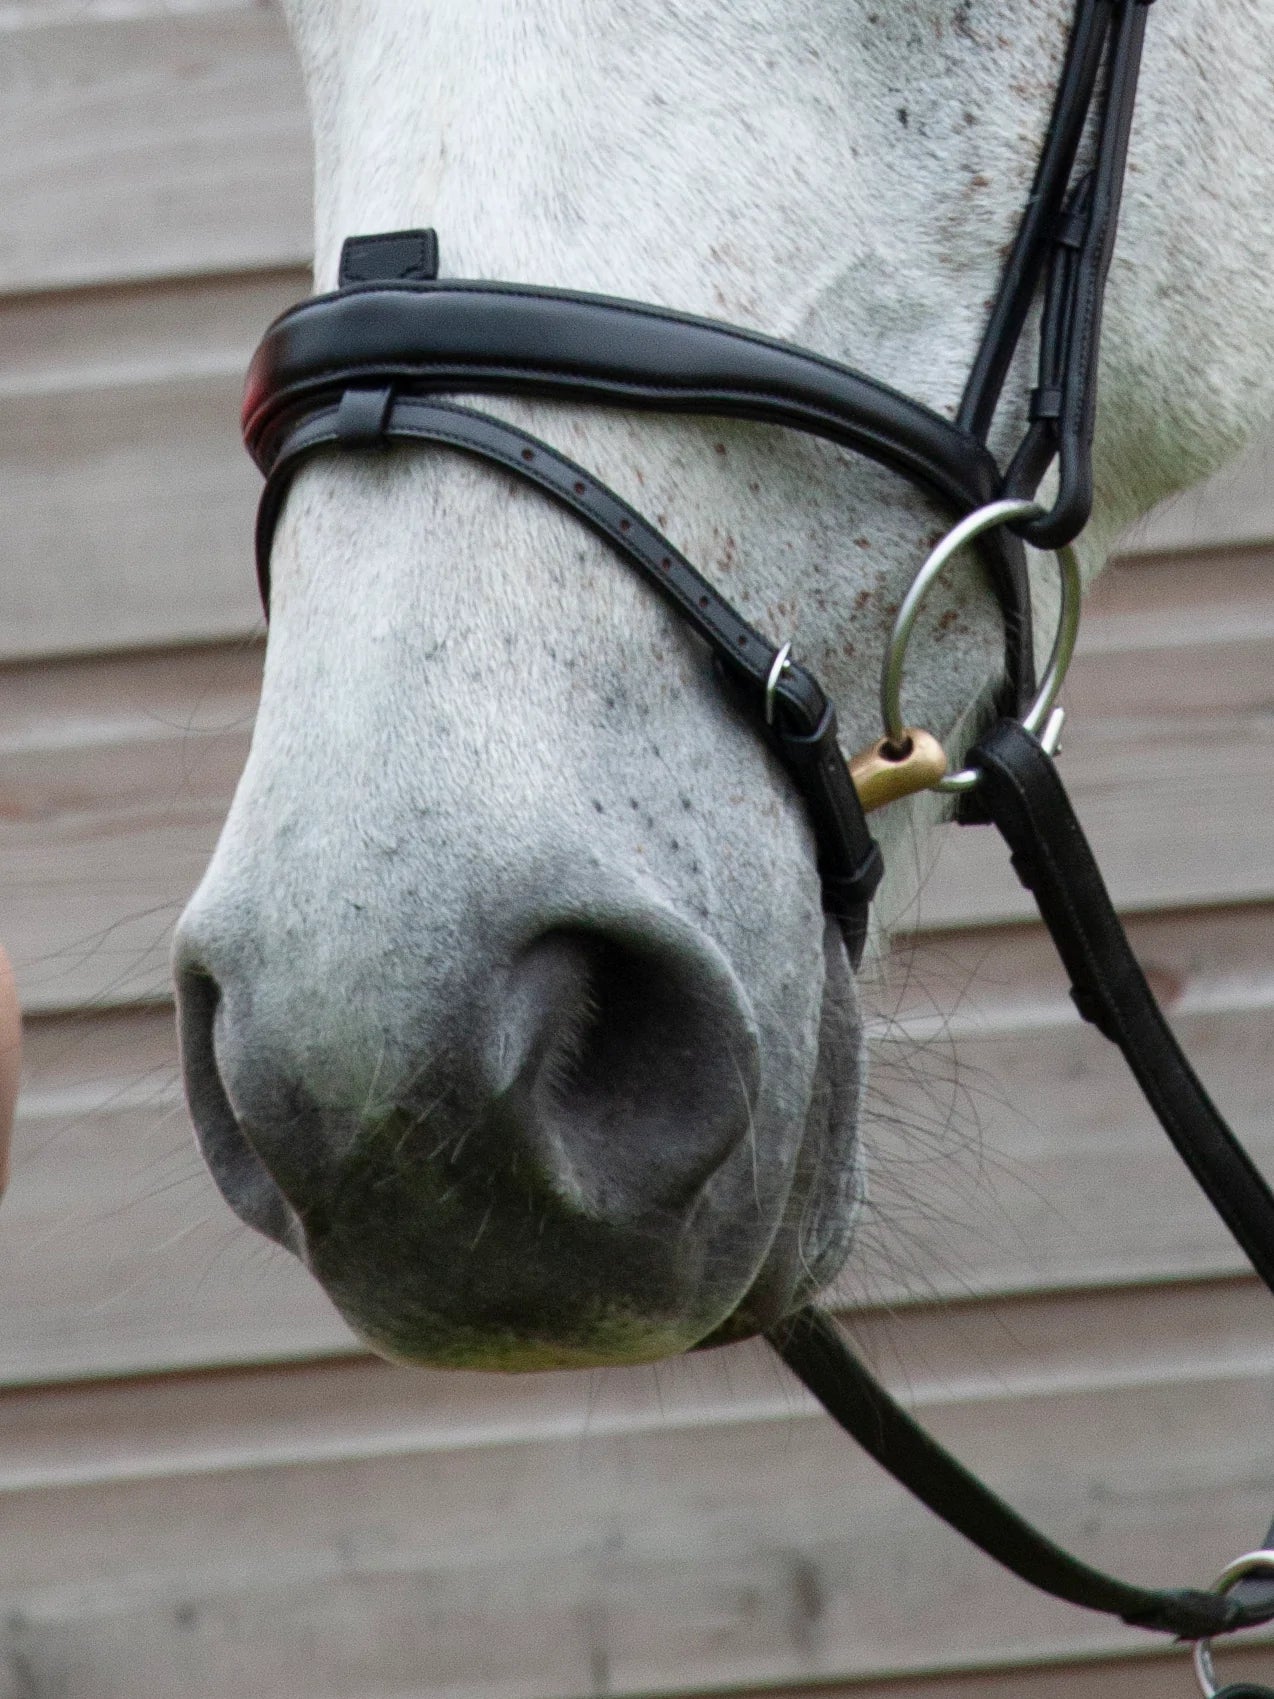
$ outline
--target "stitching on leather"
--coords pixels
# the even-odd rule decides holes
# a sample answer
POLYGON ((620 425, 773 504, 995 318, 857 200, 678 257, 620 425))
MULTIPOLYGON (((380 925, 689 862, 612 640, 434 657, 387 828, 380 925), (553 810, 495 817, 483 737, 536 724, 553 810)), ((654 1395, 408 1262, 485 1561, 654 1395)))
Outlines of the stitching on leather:
MULTIPOLYGON (((598 389, 608 390, 616 399, 672 395, 717 400, 742 407, 757 406, 797 412, 826 428, 817 431, 788 419, 758 420, 779 428, 804 430, 825 440, 842 443, 842 435, 890 452, 895 461, 924 472, 928 481, 940 495, 973 494, 979 502, 990 492, 985 486, 972 491, 956 468, 938 464, 927 457, 921 462, 910 446, 850 418, 769 389, 743 390, 713 390, 693 387, 671 379, 648 379, 639 384, 612 379, 591 379, 598 389)), ((420 377, 420 368, 369 365, 337 368, 317 379, 276 392, 252 416, 244 428, 254 446, 268 428, 269 415, 283 400, 377 377, 420 377)), ((555 374, 529 365, 521 368, 495 367, 477 369, 455 379, 455 392, 463 392, 466 376, 480 386, 482 378, 521 377, 535 381, 552 380, 555 374)), ((449 393, 452 380, 443 378, 438 394, 449 393)), ((979 460, 979 469, 995 473, 993 462, 979 460)), ((591 380, 581 377, 577 387, 586 388, 591 380)))
MULTIPOLYGON (((265 341, 290 320, 362 294, 395 293, 411 298, 451 295, 477 299, 493 296, 532 301, 564 301, 662 323, 688 324, 722 338, 763 349, 857 379, 880 394, 897 400, 887 386, 855 367, 761 333, 713 319, 614 297, 498 283, 483 287, 459 282, 415 287, 401 281, 385 285, 369 284, 313 298, 289 309, 268 328, 265 341)), ((910 405, 930 416, 947 430, 958 429, 936 412, 919 402, 910 401, 910 405)))
MULTIPOLYGON (((925 404, 897 394, 869 374, 825 356, 718 321, 685 315, 606 297, 550 291, 541 292, 509 285, 494 285, 489 289, 450 285, 439 288, 426 285, 416 288, 401 283, 388 286, 371 284, 305 301, 280 317, 267 331, 263 348, 283 325, 309 314, 323 313, 343 300, 365 294, 397 294, 412 300, 444 295, 477 300, 490 295, 530 301, 566 301, 659 323, 688 323, 714 337, 773 353, 796 364, 810 366, 862 385, 881 400, 921 417, 938 428, 943 436, 967 449, 994 468, 994 460, 984 444, 925 404)), ((327 368, 312 381, 323 384, 376 369, 368 365, 327 368)), ((673 388, 676 380, 655 379, 648 380, 652 389, 673 388)), ((758 392, 773 397, 772 390, 758 392)), ((521 370, 540 370, 529 365, 521 370)), ((258 412, 269 406, 268 400, 258 412)))
MULTIPOLYGON (((765 674, 759 664, 754 666, 743 649, 732 646, 713 622, 674 583, 661 579, 637 545, 637 538, 548 478, 537 475, 513 450, 502 451, 498 445, 476 443, 458 427, 448 430, 444 424, 413 427, 409 424, 394 424, 392 418, 385 434, 391 439, 446 443, 495 465, 561 501, 589 525, 603 532, 618 550, 637 565, 641 573, 679 604, 692 626, 711 647, 727 653, 759 683, 765 674)), ((666 537, 592 473, 538 438, 500 420, 438 403, 422 403, 434 411, 472 420, 476 429, 508 433, 517 442, 533 445, 568 483, 582 477, 653 545, 652 554, 665 554, 677 562, 700 592, 710 596, 714 611, 726 615, 771 662, 776 651, 768 638, 746 620, 666 537)), ((276 461, 276 470, 290 479, 293 461, 323 448, 340 446, 332 425, 313 416, 298 427, 298 434, 313 427, 316 434, 276 461)))

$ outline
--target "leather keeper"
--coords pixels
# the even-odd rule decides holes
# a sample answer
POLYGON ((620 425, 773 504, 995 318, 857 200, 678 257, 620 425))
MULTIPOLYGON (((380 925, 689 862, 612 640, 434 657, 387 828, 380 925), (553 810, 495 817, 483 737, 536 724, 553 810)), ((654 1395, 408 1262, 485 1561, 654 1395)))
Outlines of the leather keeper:
POLYGON ((394 398, 392 387, 373 389, 349 388, 343 393, 337 411, 335 424, 337 440, 342 447, 352 448, 382 446, 386 440, 385 431, 394 398))

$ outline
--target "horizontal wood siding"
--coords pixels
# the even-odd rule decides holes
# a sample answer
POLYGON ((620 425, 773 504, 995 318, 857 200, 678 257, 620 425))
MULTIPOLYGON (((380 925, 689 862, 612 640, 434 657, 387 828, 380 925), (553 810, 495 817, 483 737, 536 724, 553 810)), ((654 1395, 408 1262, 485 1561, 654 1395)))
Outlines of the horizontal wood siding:
MULTIPOLYGON (((366 1357, 301 1267, 234 1222, 198 1158, 181 1098, 166 963, 172 924, 209 854, 249 743, 263 648, 249 553, 255 477, 238 444, 241 369, 264 322, 307 287, 309 178, 301 91, 276 9, 257 0, 6 0, 0 73, 6 215, 0 241, 0 516, 9 564, 0 634, 0 934, 14 952, 31 1021, 13 1181, 0 1221, 0 1699, 574 1699, 607 1692, 678 1696, 743 1689, 768 1699, 1184 1699, 1196 1690, 1184 1660, 1127 1630, 1033 1596, 946 1534, 858 1456, 758 1345, 633 1371, 506 1378, 395 1369, 366 1357)), ((989 834, 949 830, 894 954, 865 987, 874 1061, 867 1113, 873 1189, 857 1252, 832 1298, 866 1356, 992 1484, 1094 1559, 1150 1581, 1202 1582, 1264 1531, 1274 1500, 1274 1308, 1196 1194, 1103 1040, 1077 1021, 1048 945, 989 834)), ((1138 528, 1131 557, 1099 586, 1072 679, 1064 766, 1150 976, 1194 1059, 1265 1170, 1274 1174, 1274 858, 1269 847, 1274 785, 1274 505, 1264 449, 1138 528)), ((1274 1649, 1230 1653, 1225 1674, 1268 1672, 1274 1649)))
MULTIPOLYGON (((1134 1649, 1137 1635, 1033 1596, 929 1523, 786 1382, 759 1347, 654 1370, 512 1381, 339 1363, 328 1368, 9 1395, 0 1470, 6 1600, 22 1626, 14 1641, 37 1671, 57 1669, 64 1697, 271 1694, 635 1692, 1022 1662, 1134 1649)), ((1268 1310, 1247 1283, 1167 1292, 1149 1313, 1139 1298, 1076 1299, 860 1319, 855 1331, 945 1439, 1027 1509, 1100 1560, 1163 1581, 1200 1572, 1263 1526, 1274 1482, 1266 1463, 1274 1341, 1268 1310)))
POLYGON ((259 479, 243 451, 237 424, 243 371, 255 337, 274 314, 306 288, 304 273, 290 272, 18 299, 0 307, 0 401, 9 424, 0 443, 0 522, 24 571, 11 574, 0 638, 0 659, 69 651, 95 651, 224 637, 261 628, 251 557, 252 515, 259 479))
POLYGON ((0 240, 0 285, 6 292, 307 263, 310 245, 308 131, 298 73, 277 11, 267 4, 146 7, 55 6, 26 13, 27 27, 7 30, 0 98, 0 182, 6 214, 0 240))

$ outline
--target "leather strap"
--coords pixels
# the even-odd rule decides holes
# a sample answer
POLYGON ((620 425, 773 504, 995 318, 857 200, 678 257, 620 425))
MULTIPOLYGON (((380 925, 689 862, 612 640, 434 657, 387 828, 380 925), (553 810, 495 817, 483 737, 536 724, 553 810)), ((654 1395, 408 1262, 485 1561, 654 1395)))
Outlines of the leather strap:
POLYGON ((568 401, 740 418, 807 431, 879 459, 929 490, 960 515, 997 497, 1001 473, 986 447, 925 406, 852 369, 808 351, 728 324, 603 296, 514 284, 445 280, 373 282, 307 300, 287 311, 271 325, 249 366, 243 412, 244 440, 263 471, 270 457, 270 434, 295 405, 351 387, 391 384, 418 394, 529 393, 568 401))
MULTIPOLYGON (((275 320, 252 359, 243 404, 244 439, 261 470, 268 475, 283 440, 307 413, 333 405, 347 389, 392 389, 398 395, 523 394, 578 403, 735 418, 804 431, 870 457, 915 482, 960 516, 997 498, 1003 478, 987 447, 941 416, 889 387, 812 352, 726 324, 608 297, 498 283, 396 279, 354 286, 303 302, 275 320)), ((978 544, 1006 621, 1004 712, 1022 712, 1035 689, 1029 589, 1022 545, 1009 531, 998 528, 978 544)))
POLYGON ((423 443, 463 451, 518 477, 563 506, 605 539, 682 617, 708 646, 731 687, 730 694, 778 756, 802 796, 814 829, 825 908, 839 921, 853 966, 860 964, 866 937, 870 900, 883 874, 883 864, 838 743, 835 708, 809 671, 791 660, 772 684, 773 724, 767 720, 767 689, 780 652, 745 620, 656 528, 598 479, 536 437, 508 423, 472 409, 413 397, 397 397, 387 389, 349 389, 337 405, 311 411, 278 442, 258 512, 256 540, 259 585, 268 612, 270 555, 275 527, 292 478, 302 462, 322 450, 374 451, 391 442, 423 443))
POLYGON ((1008 720, 999 722, 970 752, 969 763, 983 772, 978 789, 984 809, 1009 846, 1015 871, 1034 897, 1072 982, 1071 994, 1081 1015, 1117 1045, 1179 1154, 1267 1286, 1274 1292, 1274 1195, 1262 1174, 1217 1111, 1167 1024, 1135 958, 1053 760, 1021 725, 1008 720))
MULTIPOLYGON (((1008 844, 1014 868, 1035 899, 1072 982, 1072 996, 1081 1015, 1118 1046, 1173 1144, 1265 1283, 1274 1291, 1274 1198, 1263 1175, 1218 1113, 1177 1043, 1140 969, 1051 756, 1017 721, 998 723, 970 752, 969 763, 983 774, 977 792, 984 818, 994 823, 1008 844)), ((1049 1541, 959 1464, 892 1399, 849 1350, 828 1317, 810 1307, 769 1336, 782 1357, 841 1425, 923 1503, 1019 1577, 1062 1599, 1119 1616, 1134 1625, 1196 1639, 1274 1620, 1274 1580, 1250 1575, 1226 1594, 1141 1589, 1094 1570, 1049 1541)), ((1274 1547, 1273 1526, 1261 1549, 1274 1547)))
POLYGON ((1045 271, 1096 86, 1104 44, 1107 19, 1102 0, 1079 0, 1062 70, 1034 178, 957 416, 957 424, 984 442, 990 430, 1012 362, 1045 271))
POLYGON ((1047 468, 1057 460, 1059 484, 1054 506, 1047 515, 1022 527, 1022 536, 1039 548, 1057 548, 1075 539, 1087 523, 1093 503, 1092 447, 1095 427, 1100 336, 1107 278, 1114 250, 1149 0, 1122 0, 1112 21, 1105 98, 1094 166, 1069 196, 1055 238, 1055 253, 1041 330, 1038 386, 1032 396, 1032 425, 1006 476, 1006 494, 1035 494, 1047 468))
POLYGON ((1050 513, 1015 527, 1035 547, 1054 550, 1074 540, 1086 525, 1093 502, 1092 457, 1101 323, 1107 278, 1115 244, 1136 97, 1149 0, 1080 0, 1037 172, 958 416, 959 426, 985 441, 1040 280, 1048 273, 1048 286, 1041 324, 1038 384, 1032 395, 1030 426, 1005 476, 1005 495, 1032 498, 1054 460, 1059 463, 1058 493, 1050 513), (1100 85, 1101 108, 1092 167, 1072 185, 1078 149, 1100 85))
POLYGON ((1121 1618, 1131 1625, 1192 1640, 1257 1626, 1274 1619, 1274 1584, 1260 1583, 1240 1596, 1239 1588, 1226 1595, 1192 1589, 1147 1589, 1119 1580, 1080 1561, 1043 1535, 959 1463, 900 1406, 851 1352, 832 1320, 818 1308, 810 1305, 766 1335, 778 1354, 842 1428, 921 1502, 991 1557, 1030 1584, 1060 1599, 1121 1618))

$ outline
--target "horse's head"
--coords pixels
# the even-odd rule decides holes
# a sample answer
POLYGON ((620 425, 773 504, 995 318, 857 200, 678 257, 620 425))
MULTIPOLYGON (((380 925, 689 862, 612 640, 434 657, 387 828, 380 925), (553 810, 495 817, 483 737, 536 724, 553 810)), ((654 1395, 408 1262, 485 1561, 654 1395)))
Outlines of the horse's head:
MULTIPOLYGON (((385 1352, 413 1359, 512 1367, 649 1358, 766 1326, 830 1278, 845 1258, 863 1185, 857 1126, 863 1076, 860 1011, 843 941, 823 913, 808 824, 788 778, 720 691, 700 646, 607 546, 528 489, 446 452, 398 448, 373 458, 317 458, 296 479, 277 536, 264 690, 251 755, 215 857, 179 928, 179 988, 187 1082, 202 1145, 220 1187, 241 1217, 302 1254, 354 1327, 385 1352)), ((942 413, 954 411, 1044 130, 1071 14, 1070 0, 907 0, 734 0, 702 6, 501 0, 475 23, 466 1, 295 1, 291 9, 316 125, 319 285, 332 286, 341 239, 352 233, 436 224, 449 274, 559 284, 662 303, 796 339, 887 380, 942 413)), ((1268 101, 1272 32, 1192 0, 1155 9, 1121 250, 1110 298, 1091 568, 1122 521, 1201 470, 1270 408, 1271 360, 1255 397, 1245 355, 1270 319, 1269 273, 1245 247, 1271 199, 1271 167, 1231 139, 1268 101)), ((878 662, 894 609, 930 539, 952 516, 896 475, 828 446, 763 427, 486 400, 596 471, 660 524, 761 630, 792 641, 837 700, 847 747, 875 739, 878 662)), ((997 603, 971 567, 930 604, 908 683, 910 717, 948 738, 986 698, 1002 649, 997 603)), ((900 804, 880 824, 885 854, 934 811, 900 804)), ((1025 371, 996 426, 1007 442, 1023 423, 1025 371)))

